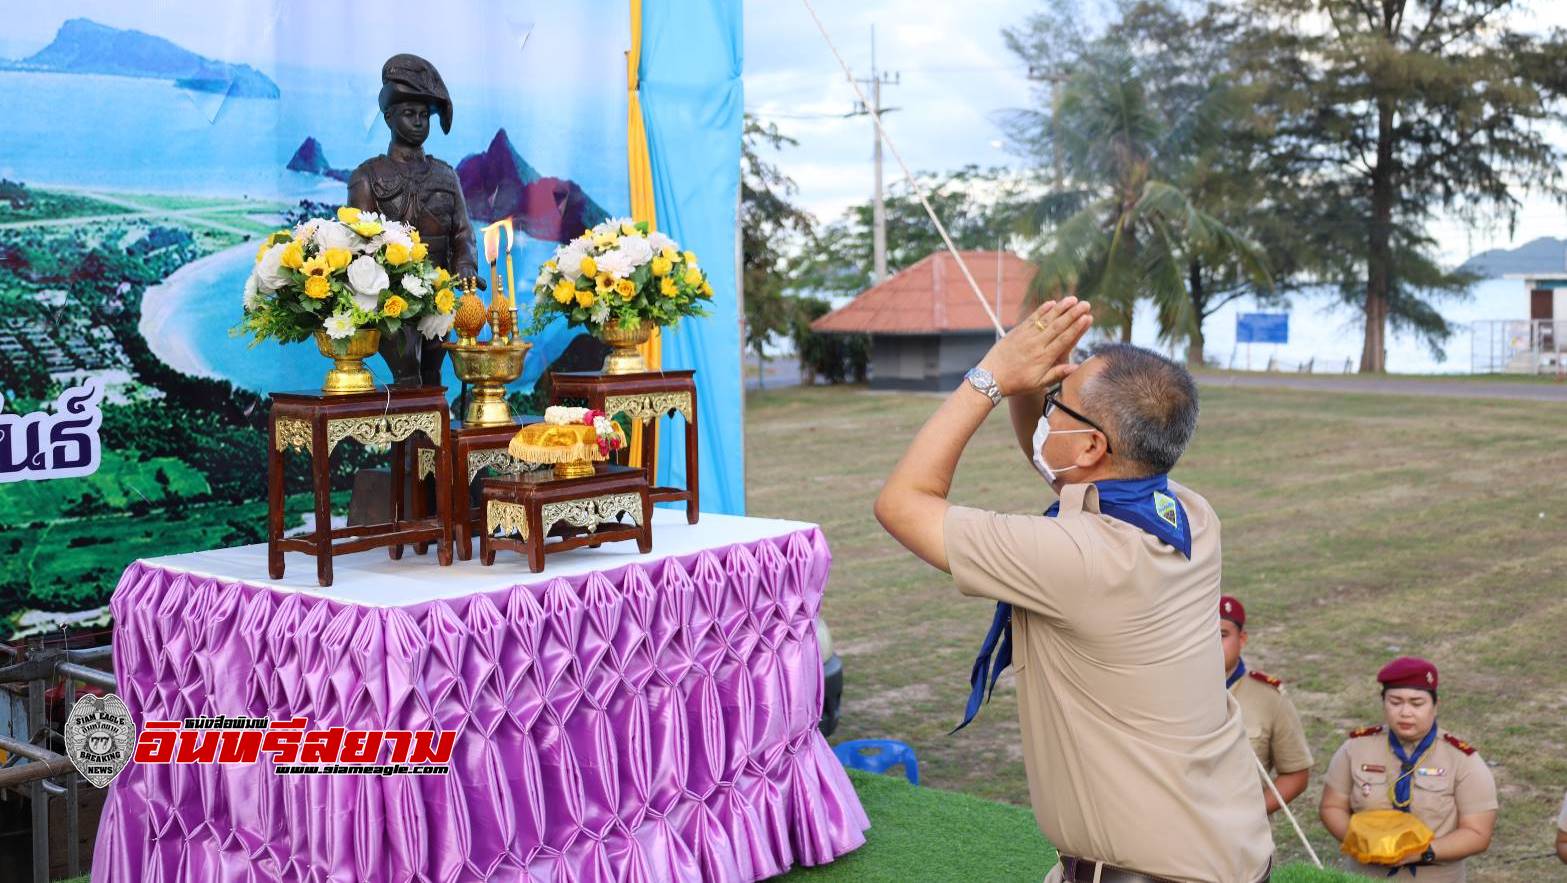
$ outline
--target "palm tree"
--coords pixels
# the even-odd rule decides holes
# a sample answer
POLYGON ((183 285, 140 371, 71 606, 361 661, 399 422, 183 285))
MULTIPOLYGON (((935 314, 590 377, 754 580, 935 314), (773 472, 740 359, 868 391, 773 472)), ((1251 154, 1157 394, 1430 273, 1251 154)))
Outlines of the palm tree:
POLYGON ((1146 296, 1155 306, 1162 341, 1186 340, 1200 330, 1188 283, 1191 267, 1229 264, 1261 288, 1269 285, 1266 262, 1259 246, 1198 205, 1193 197, 1170 181, 1188 177, 1206 148, 1222 134, 1219 122, 1232 108, 1233 96, 1221 85, 1212 85, 1175 102, 1167 88, 1160 93, 1169 105, 1152 99, 1130 53, 1112 43, 1099 45, 1079 58, 1075 72, 1061 80, 1050 112, 1026 115, 1023 124, 1032 130, 1032 142, 1050 152, 1066 181, 1073 182, 1038 201, 1027 215, 1027 234, 1036 236, 1039 271, 1033 284, 1036 298, 1071 289, 1095 303, 1098 324, 1120 329, 1121 340, 1130 341, 1135 304, 1146 296))

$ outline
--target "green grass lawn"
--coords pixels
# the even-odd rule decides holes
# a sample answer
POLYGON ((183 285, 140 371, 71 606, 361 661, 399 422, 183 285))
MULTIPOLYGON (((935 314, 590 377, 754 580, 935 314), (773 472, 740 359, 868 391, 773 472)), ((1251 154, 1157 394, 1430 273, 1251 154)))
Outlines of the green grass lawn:
MULTIPOLYGON (((1498 778, 1502 808, 1491 852, 1471 863, 1471 879, 1520 883, 1551 874, 1552 817, 1567 786, 1567 546, 1567 408, 1543 402, 1487 401, 1479 384, 1475 398, 1465 400, 1205 387, 1199 435, 1174 476, 1207 496, 1224 521, 1225 589, 1246 601, 1250 617, 1249 664, 1282 677, 1303 715, 1319 778, 1346 730, 1380 719, 1374 671, 1390 657, 1405 653, 1431 656, 1443 670, 1441 723, 1478 747, 1498 778)), ((916 747, 926 785, 1017 805, 1028 802, 1015 702, 1009 676, 974 725, 950 737, 968 692, 967 675, 991 614, 986 604, 960 597, 947 577, 917 561, 882 532, 870 512, 874 495, 908 439, 939 402, 933 396, 873 393, 851 388, 805 388, 752 394, 747 401, 748 513, 821 523, 835 559, 823 610, 846 666, 843 722, 835 738, 892 737, 916 747)), ((1006 511, 1039 512, 1052 497, 1017 449, 1002 409, 983 427, 958 470, 953 501, 1006 511)), ((1319 855, 1335 855, 1337 847, 1315 817, 1321 784, 1316 780, 1294 804, 1319 855)), ((1274 837, 1285 860, 1306 859, 1292 831, 1278 817, 1274 837)))
MULTIPOLYGON (((864 846, 828 865, 797 870, 779 879, 793 883, 906 883, 910 881, 990 881, 994 883, 1038 883, 1055 863, 1056 852, 1040 833, 1029 809, 982 800, 967 795, 911 786, 902 779, 850 771, 850 776, 872 823, 864 846)), ((1322 872, 1307 864, 1294 864, 1273 874, 1277 883, 1335 883, 1362 879, 1332 871, 1322 872)))

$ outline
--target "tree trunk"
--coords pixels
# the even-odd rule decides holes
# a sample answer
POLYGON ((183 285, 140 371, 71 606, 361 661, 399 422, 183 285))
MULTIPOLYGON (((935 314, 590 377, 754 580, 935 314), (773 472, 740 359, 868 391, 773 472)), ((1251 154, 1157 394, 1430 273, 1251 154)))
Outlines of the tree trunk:
POLYGON ((1189 292, 1194 318, 1193 326, 1188 338, 1187 358, 1188 366, 1192 368, 1201 368, 1204 364, 1204 338, 1203 325, 1206 294, 1202 282, 1201 261, 1194 259, 1189 262, 1189 292))
POLYGON ((1378 98, 1379 123, 1377 147, 1377 162, 1372 172, 1372 215, 1368 240, 1368 275, 1365 311, 1365 335, 1360 367, 1361 373, 1383 373, 1386 369, 1385 335, 1391 286, 1392 249, 1391 244, 1393 206, 1395 199, 1393 125, 1394 105, 1389 97, 1378 98))
POLYGON ((1121 326, 1121 342, 1129 344, 1132 342, 1133 324, 1132 316, 1130 310, 1123 320, 1121 326))

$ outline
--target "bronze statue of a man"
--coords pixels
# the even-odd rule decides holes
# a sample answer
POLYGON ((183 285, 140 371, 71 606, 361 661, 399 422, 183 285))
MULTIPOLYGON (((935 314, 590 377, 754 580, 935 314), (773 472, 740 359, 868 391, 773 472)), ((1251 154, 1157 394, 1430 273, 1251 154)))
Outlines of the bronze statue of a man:
MULTIPOLYGON (((429 259, 458 278, 477 277, 475 239, 459 180, 452 166, 426 154, 422 146, 429 133, 431 115, 438 113, 443 133, 449 133, 453 106, 441 76, 427 60, 411 54, 397 54, 383 64, 379 106, 392 135, 386 154, 366 160, 353 171, 348 184, 348 204, 413 225, 427 246, 429 259)), ((398 385, 440 385, 444 351, 439 340, 425 340, 411 325, 403 325, 398 335, 383 335, 379 349, 398 385)))

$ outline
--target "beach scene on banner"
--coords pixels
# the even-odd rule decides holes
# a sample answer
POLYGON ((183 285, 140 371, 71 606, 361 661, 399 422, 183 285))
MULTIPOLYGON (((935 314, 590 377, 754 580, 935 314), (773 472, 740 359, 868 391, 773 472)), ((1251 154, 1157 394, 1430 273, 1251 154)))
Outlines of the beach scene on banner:
MULTIPOLYGON (((230 331, 242 320, 242 294, 262 239, 345 204, 351 170, 387 150, 389 131, 378 106, 382 63, 396 52, 419 52, 438 69, 454 104, 449 134, 432 124, 426 151, 455 168, 477 238, 486 226, 509 220, 515 234, 496 262, 527 309, 538 269, 561 243, 601 220, 628 214, 624 71, 629 20, 576 5, 530 5, 524 10, 457 8, 434 15, 418 4, 397 2, 368 15, 355 6, 280 8, 269 2, 124 6, 65 2, 9 25, 0 46, 0 236, 0 367, 7 415, 47 410, 62 390, 91 381, 102 389, 103 462, 91 476, 48 482, 18 481, 0 485, 0 529, 11 552, 0 566, 0 614, 15 628, 30 609, 97 617, 125 561, 140 556, 264 540, 264 484, 254 472, 265 444, 265 397, 270 391, 317 388, 328 363, 309 346, 254 345, 230 331), (39 547, 71 548, 71 555, 32 554, 39 547)), ((577 334, 562 319, 535 336, 522 375, 507 391, 521 400, 577 334)), ((340 465, 343 500, 360 459, 385 460, 356 450, 340 465)), ((303 525, 309 500, 290 498, 290 527, 303 525)), ((390 379, 382 361, 367 362, 380 383, 390 379)), ((480 277, 491 281, 482 242, 480 277)), ((448 362, 444 382, 459 388, 448 362)))

